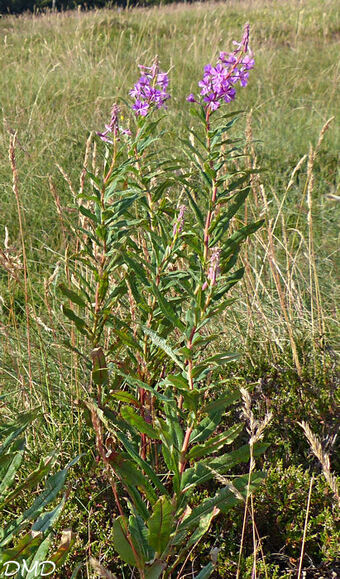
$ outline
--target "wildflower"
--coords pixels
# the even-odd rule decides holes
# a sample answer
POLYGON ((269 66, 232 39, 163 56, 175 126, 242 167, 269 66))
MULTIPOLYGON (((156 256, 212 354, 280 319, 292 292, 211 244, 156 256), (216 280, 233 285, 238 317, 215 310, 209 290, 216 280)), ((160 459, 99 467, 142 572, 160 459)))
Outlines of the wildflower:
MULTIPOLYGON (((198 84, 200 88, 200 96, 203 97, 202 103, 208 111, 213 111, 218 109, 223 101, 228 103, 234 100, 236 96, 235 84, 239 83, 243 87, 247 86, 249 74, 249 72, 254 66, 254 60, 253 55, 249 47, 249 24, 246 24, 242 40, 240 43, 233 41, 236 48, 232 53, 220 52, 218 62, 215 67, 209 64, 204 67, 204 72, 203 77, 198 84)), ((197 102, 194 95, 191 93, 186 100, 190 102, 197 102)))
POLYGON ((184 214, 186 210, 186 206, 185 205, 181 205, 177 219, 173 227, 173 237, 176 237, 183 230, 184 220, 184 214))
POLYGON ((215 247, 214 249, 213 247, 212 253, 210 259, 209 270, 207 276, 208 279, 212 282, 212 286, 216 284, 216 280, 218 276, 220 273, 220 257, 221 249, 215 247))
POLYGON ((158 63, 155 63, 150 67, 139 65, 142 74, 138 81, 128 93, 134 98, 135 102, 132 108, 136 113, 137 116, 146 116, 154 106, 157 108, 165 107, 165 102, 171 97, 166 91, 169 83, 168 74, 159 71, 158 63))
POLYGON ((194 97, 193 93, 190 93, 186 99, 189 102, 196 102, 195 95, 194 97))
POLYGON ((118 138, 119 133, 125 134, 127 135, 131 135, 131 132, 127 129, 122 129, 119 125, 118 121, 119 109, 118 105, 114 104, 111 110, 111 118, 109 124, 105 125, 106 130, 102 133, 97 131, 97 135, 101 138, 101 140, 110 144, 113 144, 113 140, 107 135, 113 135, 114 138, 118 138))

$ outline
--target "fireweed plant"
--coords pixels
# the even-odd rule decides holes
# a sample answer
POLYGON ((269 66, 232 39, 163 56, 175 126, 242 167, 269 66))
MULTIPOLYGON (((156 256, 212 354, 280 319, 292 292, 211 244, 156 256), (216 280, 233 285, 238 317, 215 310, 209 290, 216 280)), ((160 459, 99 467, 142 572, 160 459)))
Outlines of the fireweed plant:
MULTIPOLYGON (((254 61, 248 47, 249 29, 247 25, 242 41, 231 54, 221 53, 218 65, 205 67, 200 96, 188 96, 198 127, 184 144, 185 159, 160 159, 161 135, 156 109, 164 108, 170 97, 168 75, 160 71, 156 61, 149 67, 140 66, 141 76, 129 94, 134 100, 128 129, 121 128, 120 109, 114 105, 110 122, 98 136, 105 144, 103 175, 88 173, 88 188, 79 195, 80 224, 77 233, 77 249, 67 264, 73 275, 60 288, 67 299, 63 307, 65 314, 84 337, 82 357, 86 359, 91 375, 87 394, 80 402, 91 418, 96 440, 96 450, 112 488, 118 515, 113 521, 114 546, 121 559, 144 578, 181 577, 191 552, 208 530, 214 518, 246 498, 264 476, 259 472, 226 476, 234 466, 262 453, 267 446, 258 442, 251 448, 246 444, 226 450, 243 430, 243 424, 237 423, 226 429, 221 422, 228 408, 240 399, 240 391, 223 380, 223 366, 237 356, 226 351, 218 329, 218 319, 234 302, 227 294, 242 277, 243 269, 235 269, 242 242, 262 225, 262 220, 230 231, 230 222, 249 194, 249 171, 236 170, 233 159, 240 152, 229 134, 237 113, 224 113, 221 105, 235 99, 237 84, 245 86, 254 61), (221 487, 195 507, 195 492, 214 478, 221 487)), ((198 573, 197 578, 209 577, 217 561, 211 561, 198 573)))

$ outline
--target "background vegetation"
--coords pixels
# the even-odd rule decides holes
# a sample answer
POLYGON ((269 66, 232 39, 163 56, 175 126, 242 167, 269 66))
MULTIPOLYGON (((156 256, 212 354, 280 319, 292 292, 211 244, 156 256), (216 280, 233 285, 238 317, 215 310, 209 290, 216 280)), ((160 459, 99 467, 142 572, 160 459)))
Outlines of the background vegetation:
MULTIPOLYGON (((248 19, 257 63, 248 87, 231 107, 253 112, 237 129, 241 138, 245 134, 253 163, 265 170, 253 183, 253 197, 242 219, 266 217, 266 226, 246 245, 242 258, 247 271, 241 287, 233 294, 238 297, 232 318, 220 320, 226 349, 240 351, 243 363, 229 366, 225 378, 241 386, 253 384, 253 410, 260 417, 269 406, 275 416, 266 434, 271 445, 264 461, 269 476, 255 499, 255 519, 270 577, 293 577, 299 562, 311 476, 313 481, 305 548, 304 566, 310 577, 335 572, 339 553, 334 498, 298 422, 307 421, 329 455, 334 472, 339 466, 336 462, 336 312, 337 160, 340 136, 334 120, 324 124, 337 114, 339 15, 336 0, 271 2, 262 0, 234 1, 217 4, 198 4, 126 11, 109 10, 1 18, 0 23, 1 105, 0 178, 2 194, 0 224, 1 392, 7 401, 1 411, 4 417, 21 410, 42 406, 45 417, 32 428, 28 442, 29 458, 28 473, 41 455, 56 449, 62 465, 82 451, 86 457, 69 473, 70 495, 60 525, 74 527, 77 542, 61 576, 66 577, 90 554, 102 559, 108 568, 123 576, 110 545, 111 496, 92 456, 93 441, 75 400, 88 385, 88 378, 78 360, 61 346, 68 333, 59 310, 61 299, 56 286, 67 275, 62 262, 71 245, 66 223, 75 218, 74 197, 79 188, 86 140, 92 131, 101 130, 109 115, 111 104, 119 95, 125 98, 137 75, 137 63, 148 64, 157 53, 163 69, 169 68, 173 93, 166 128, 167 147, 173 147, 174 137, 187 121, 185 96, 195 88, 204 64, 215 61, 219 51, 227 49, 248 19), (16 159, 19 185, 16 196, 13 192, 11 168, 7 153, 10 135, 17 132, 16 159)), ((243 519, 243 510, 218 520, 199 558, 208 559, 211 546, 220 548, 218 577, 234 577, 243 519)), ((243 577, 251 576, 251 537, 254 521, 246 526, 243 577)), ((89 166, 96 166, 97 149, 89 145, 89 166)))

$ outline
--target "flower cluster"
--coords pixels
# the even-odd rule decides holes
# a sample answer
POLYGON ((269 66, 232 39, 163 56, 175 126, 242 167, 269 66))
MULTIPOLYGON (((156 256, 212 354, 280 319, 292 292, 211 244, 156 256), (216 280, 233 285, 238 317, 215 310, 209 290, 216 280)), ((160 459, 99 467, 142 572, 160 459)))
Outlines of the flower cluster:
POLYGON ((131 135, 131 131, 128 129, 122 129, 119 125, 118 121, 118 117, 120 110, 118 105, 114 104, 111 110, 111 118, 109 124, 105 125, 105 131, 102 133, 97 131, 97 135, 101 138, 101 140, 110 144, 113 144, 113 140, 109 136, 113 136, 116 140, 120 132, 121 134, 131 135))
MULTIPOLYGON (((214 67, 211 64, 205 65, 203 78, 198 84, 201 89, 200 94, 203 98, 203 103, 206 108, 211 111, 217 110, 222 102, 229 102, 235 99, 236 93, 235 85, 239 82, 242 87, 246 86, 248 81, 249 72, 254 66, 254 58, 248 46, 249 40, 249 24, 246 24, 244 34, 241 43, 233 42, 236 47, 232 53, 221 52, 219 56, 219 61, 214 67)), ((197 102, 194 95, 190 94, 186 99, 190 102, 197 102)))
POLYGON ((210 259, 210 264, 209 271, 207 277, 212 283, 212 285, 215 285, 216 281, 217 278, 220 273, 220 257, 221 249, 216 247, 215 246, 212 251, 210 259))
POLYGON ((166 91, 169 83, 168 74, 159 71, 158 63, 155 63, 150 67, 139 65, 142 75, 129 93, 135 100, 135 102, 132 108, 137 113, 135 115, 146 116, 151 108, 155 106, 159 108, 165 107, 165 102, 171 97, 166 91))
POLYGON ((182 204, 179 209, 179 213, 177 217, 176 221, 173 227, 173 236, 174 238, 179 234, 182 232, 184 224, 184 215, 186 210, 186 206, 182 204))
POLYGON ((208 279, 211 283, 211 286, 217 285, 216 284, 217 279, 221 272, 220 267, 220 259, 221 249, 216 247, 215 246, 212 250, 209 262, 209 269, 207 275, 207 279, 202 286, 202 290, 205 290, 208 286, 208 279))

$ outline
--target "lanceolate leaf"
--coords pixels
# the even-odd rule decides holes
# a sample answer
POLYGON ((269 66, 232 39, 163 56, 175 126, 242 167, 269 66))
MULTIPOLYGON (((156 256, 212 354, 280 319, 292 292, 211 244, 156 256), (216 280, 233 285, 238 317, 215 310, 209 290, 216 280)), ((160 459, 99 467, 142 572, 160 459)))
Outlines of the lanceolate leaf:
POLYGON ((16 451, 16 452, 4 455, 0 459, 0 497, 11 486, 15 478, 15 476, 22 462, 23 458, 24 450, 16 451))
MULTIPOLYGON (((248 461, 250 457, 250 452, 249 445, 243 445, 243 446, 222 456, 202 460, 194 465, 193 467, 185 470, 182 479, 182 489, 184 493, 190 488, 196 487, 215 477, 215 473, 218 475, 224 474, 237 464, 248 461)), ((266 451, 267 445, 263 444, 259 444, 254 446, 254 455, 256 456, 266 451)))
MULTIPOLYGON (((113 468, 116 473, 121 478, 122 484, 130 486, 130 490, 134 487, 139 489, 144 493, 148 501, 153 505, 157 500, 157 495, 147 478, 133 461, 120 455, 117 456, 113 455, 111 459, 113 468)), ((140 512, 144 518, 148 518, 148 512, 144 504, 143 512, 140 512)), ((135 492, 132 497, 137 500, 139 507, 139 502, 135 492)))
POLYGON ((41 535, 33 536, 32 533, 28 533, 21 537, 19 541, 13 548, 2 550, 0 554, 2 563, 6 561, 15 560, 13 561, 20 560, 23 558, 29 559, 34 551, 35 551, 41 542, 41 535))
POLYGON ((10 423, 4 423, 0 424, 0 439, 2 443, 0 450, 0 456, 8 449, 11 444, 27 427, 31 423, 39 416, 38 408, 27 413, 21 414, 14 422, 10 423))
POLYGON ((107 384, 109 379, 107 365, 105 356, 102 348, 98 347, 91 350, 92 366, 92 378, 94 383, 98 385, 103 385, 107 384))
POLYGON ((161 576, 163 571, 166 567, 166 562, 156 560, 150 567, 146 567, 144 574, 145 579, 159 579, 161 576))
POLYGON ((88 335, 88 329, 85 321, 78 316, 68 307, 64 304, 63 303, 62 310, 63 312, 66 317, 72 321, 80 332, 85 335, 88 335))
POLYGON ((30 474, 21 484, 17 485, 15 489, 10 493, 6 496, 0 504, 0 509, 9 504, 24 490, 26 492, 30 489, 36 486, 42 479, 50 470, 53 464, 52 459, 42 460, 39 465, 37 469, 30 474))
POLYGON ((112 524, 113 536, 113 543, 114 547, 123 561, 132 566, 138 566, 138 560, 137 562, 130 544, 127 537, 128 532, 127 531, 128 527, 126 519, 120 516, 114 520, 112 524))
POLYGON ((216 436, 211 438, 203 444, 199 444, 191 448, 188 454, 188 460, 200 458, 204 456, 215 452, 227 444, 231 444, 236 438, 243 429, 243 423, 235 425, 225 432, 221 433, 216 436))
MULTIPOLYGON (((199 525, 201 518, 206 516, 216 508, 218 508, 224 512, 226 512, 232 507, 239 502, 238 496, 231 490, 228 485, 217 492, 216 495, 203 501, 199 506, 195 508, 192 512, 181 524, 178 529, 179 532, 188 528, 199 525)), ((245 498, 247 493, 248 475, 247 475, 233 479, 233 483, 240 494, 245 498)), ((261 473, 253 473, 252 478, 253 490, 263 479, 261 473)))
POLYGON ((199 572, 200 573, 193 578, 196 579, 208 579, 211 575, 214 569, 214 566, 212 562, 210 562, 199 572))
POLYGON ((220 512, 218 508, 214 507, 211 511, 204 515, 200 518, 198 526, 188 541, 187 546, 189 548, 194 545, 206 534, 210 527, 213 518, 217 516, 220 512))
POLYGON ((165 487, 162 483, 157 475, 154 471, 152 467, 150 467, 148 463, 141 458, 137 452, 136 452, 126 436, 121 432, 116 431, 117 438, 121 441, 125 448, 127 452, 130 456, 135 462, 145 473, 158 490, 162 493, 160 494, 169 495, 165 487))
MULTIPOLYGON (((29 562, 28 569, 34 569, 35 564, 39 565, 40 564, 47 560, 47 555, 49 551, 51 542, 51 537, 49 534, 41 543, 38 548, 33 557, 29 562)), ((40 571, 44 573, 48 573, 51 569, 52 566, 50 564, 45 566, 40 567, 40 571)), ((25 577, 30 578, 28 577, 32 576, 29 572, 25 577)))
POLYGON ((223 396, 219 397, 214 401, 207 404, 203 407, 203 412, 209 414, 214 412, 219 409, 225 410, 226 408, 230 406, 236 401, 240 399, 240 394, 237 390, 237 392, 231 392, 223 396))
POLYGON ((127 385, 138 388, 142 388, 152 393, 158 399, 163 402, 171 402, 171 400, 159 392, 154 388, 141 380, 132 375, 129 375, 121 371, 117 367, 116 373, 121 376, 126 380, 127 385))
POLYGON ((163 350, 182 370, 184 370, 184 366, 177 356, 173 350, 169 345, 164 338, 160 337, 157 333, 153 331, 149 328, 143 325, 143 330, 150 338, 155 345, 163 350))
POLYGON ((132 407, 128 406, 123 406, 120 411, 123 418, 140 433, 145 434, 152 439, 159 439, 159 436, 155 429, 152 426, 152 425, 146 422, 143 417, 136 413, 132 407))
POLYGON ((165 298, 154 283, 152 285, 154 295, 156 296, 158 304, 163 313, 172 323, 176 327, 182 332, 184 331, 185 327, 183 323, 178 316, 174 310, 172 306, 165 298))
POLYGON ((185 188, 185 191, 189 199, 189 202, 195 213, 197 219, 199 223, 203 228, 204 226, 204 219, 203 215, 196 202, 195 201, 187 188, 185 188))
POLYGON ((45 513, 39 517, 39 518, 34 524, 32 528, 33 531, 38 532, 45 533, 49 528, 53 526, 58 519, 60 515, 66 501, 65 496, 60 503, 50 512, 45 513))
POLYGON ((148 542, 148 530, 144 523, 143 518, 138 515, 131 515, 129 518, 129 529, 131 533, 132 540, 135 546, 138 551, 142 556, 144 562, 153 560, 154 556, 154 551, 150 546, 148 542))
POLYGON ((59 287, 63 294, 67 297, 75 304, 81 307, 81 308, 85 308, 86 304, 83 298, 76 292, 66 287, 65 284, 60 284, 59 287))
POLYGON ((115 390, 114 391, 110 391, 110 396, 117 400, 121 401, 125 403, 132 403, 135 407, 139 408, 141 405, 139 401, 130 393, 125 391, 115 390))
POLYGON ((241 243, 251 234, 257 231, 263 224, 265 220, 261 220, 250 224, 243 227, 237 231, 225 242, 223 250, 223 256, 224 258, 234 251, 235 247, 241 243))
MULTIPOLYGON (((40 493, 34 501, 31 507, 24 512, 19 518, 5 527, 3 536, 0 543, 0 547, 8 543, 14 535, 20 532, 22 523, 27 520, 32 520, 42 512, 44 508, 54 500, 64 485, 69 468, 80 458, 78 457, 70 462, 64 469, 49 477, 47 480, 44 491, 40 493)), ((43 466, 34 473, 37 476, 41 478, 41 472, 43 472, 44 467, 43 466)), ((25 487, 25 482, 20 486, 20 490, 25 487)), ((14 492, 18 494, 16 488, 12 495, 12 499, 14 492)), ((44 465, 47 466, 50 468, 50 465, 44 465)), ((32 484, 32 479, 29 483, 32 484)))
POLYGON ((172 533, 174 519, 173 518, 173 507, 168 497, 162 496, 154 506, 152 514, 147 524, 148 528, 148 537, 149 543, 156 553, 161 554, 169 542, 171 531, 172 533))

